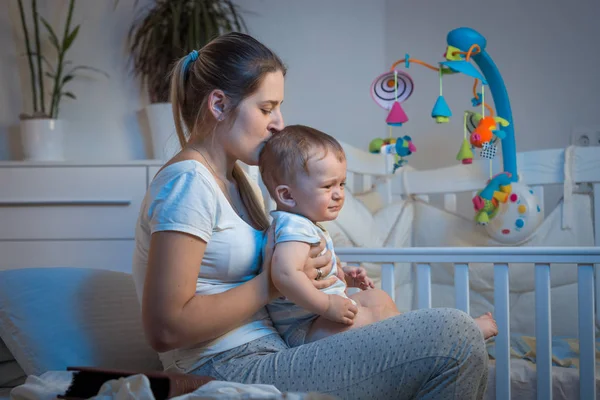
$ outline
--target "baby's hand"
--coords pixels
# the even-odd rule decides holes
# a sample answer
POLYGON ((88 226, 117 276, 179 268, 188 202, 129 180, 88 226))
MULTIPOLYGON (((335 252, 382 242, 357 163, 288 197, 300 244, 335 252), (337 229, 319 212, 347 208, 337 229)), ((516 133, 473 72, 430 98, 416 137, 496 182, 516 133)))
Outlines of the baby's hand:
POLYGON ((348 325, 352 325, 358 309, 354 302, 348 298, 343 297, 338 295, 328 295, 329 301, 328 307, 323 316, 329 320, 340 323, 348 325))
POLYGON ((365 269, 361 267, 357 267, 345 266, 343 270, 346 276, 347 287, 354 287, 358 288, 362 290, 374 289, 375 287, 373 281, 368 277, 365 269))

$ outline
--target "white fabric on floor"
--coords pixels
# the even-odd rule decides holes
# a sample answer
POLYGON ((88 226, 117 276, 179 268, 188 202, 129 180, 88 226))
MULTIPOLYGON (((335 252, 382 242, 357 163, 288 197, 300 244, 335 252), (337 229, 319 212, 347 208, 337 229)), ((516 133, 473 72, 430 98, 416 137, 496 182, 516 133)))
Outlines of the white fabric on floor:
MULTIPOLYGON (((273 386, 258 384, 251 385, 221 381, 211 381, 189 394, 175 397, 172 400, 200 400, 217 399, 242 400, 260 399, 269 400, 332 400, 334 397, 315 393, 283 393, 273 386)), ((30 375, 24 384, 15 388, 11 392, 10 400, 53 400, 58 395, 64 394, 69 386, 72 378, 72 371, 50 371, 38 376, 30 375)), ((148 379, 145 375, 139 374, 116 380, 107 381, 100 389, 97 395, 90 400, 154 400, 148 379)))

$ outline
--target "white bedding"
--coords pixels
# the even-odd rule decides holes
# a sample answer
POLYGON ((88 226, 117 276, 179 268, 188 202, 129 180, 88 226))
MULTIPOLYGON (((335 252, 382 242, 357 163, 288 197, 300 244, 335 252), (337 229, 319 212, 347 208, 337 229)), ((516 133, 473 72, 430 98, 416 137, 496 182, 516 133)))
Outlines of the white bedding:
MULTIPOLYGON (((219 381, 211 381, 191 393, 173 398, 175 400, 198 400, 221 399, 226 398, 230 400, 242 399, 287 400, 322 400, 333 399, 329 396, 312 393, 308 394, 302 393, 283 393, 273 386, 260 384, 248 385, 231 382, 219 381)), ((70 384, 72 377, 72 372, 62 371, 50 371, 38 376, 28 376, 26 383, 14 389, 11 393, 11 400, 54 400, 57 396, 65 393, 70 384)), ((146 376, 139 374, 116 380, 112 380, 105 383, 100 389, 97 395, 90 400, 108 400, 112 399, 133 400, 154 400, 149 381, 146 376)))

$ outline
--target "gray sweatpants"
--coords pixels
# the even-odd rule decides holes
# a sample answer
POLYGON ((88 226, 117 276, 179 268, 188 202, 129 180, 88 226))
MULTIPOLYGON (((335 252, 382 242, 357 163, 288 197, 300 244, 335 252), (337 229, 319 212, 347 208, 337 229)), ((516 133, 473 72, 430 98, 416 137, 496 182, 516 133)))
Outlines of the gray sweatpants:
POLYGON ((325 339, 289 349, 278 335, 269 335, 217 355, 201 367, 191 372, 198 375, 209 375, 221 380, 249 383, 271 384, 283 392, 318 392, 346 399, 482 399, 487 385, 488 367, 488 358, 482 334, 470 316, 458 310, 437 308, 410 312, 358 329, 350 330, 325 339))

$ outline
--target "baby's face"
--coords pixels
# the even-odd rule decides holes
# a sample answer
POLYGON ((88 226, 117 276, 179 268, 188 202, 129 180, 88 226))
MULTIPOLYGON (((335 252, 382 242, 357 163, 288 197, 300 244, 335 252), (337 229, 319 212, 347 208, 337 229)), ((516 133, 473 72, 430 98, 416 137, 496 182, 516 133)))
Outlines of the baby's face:
POLYGON ((295 184, 290 187, 294 199, 296 203, 295 211, 314 222, 329 221, 334 220, 338 215, 344 203, 345 196, 344 192, 345 188, 346 174, 346 160, 340 161, 331 149, 324 158, 318 155, 309 159, 308 164, 309 176, 304 173, 299 174, 295 184))

